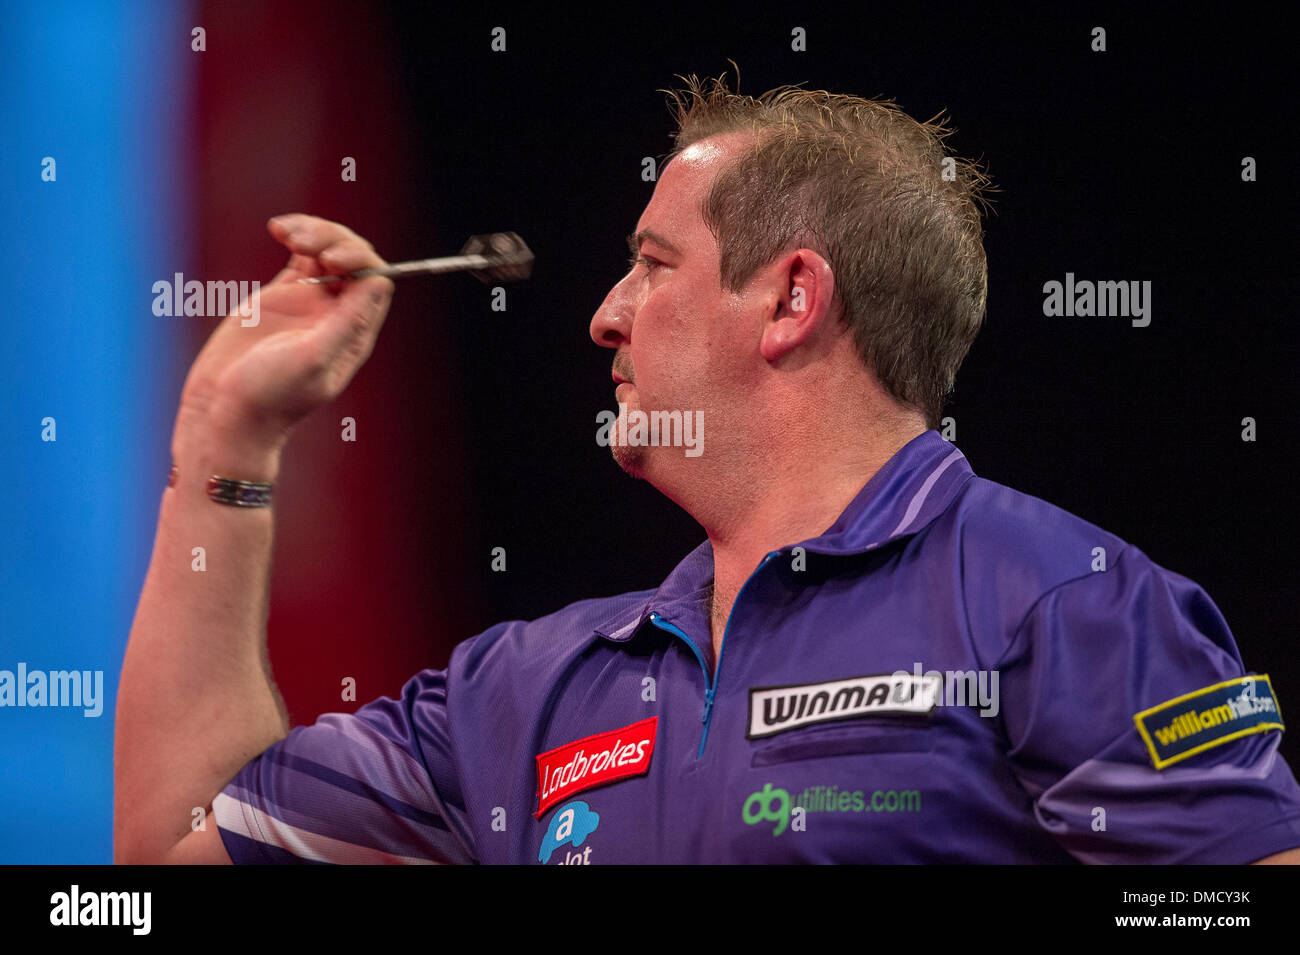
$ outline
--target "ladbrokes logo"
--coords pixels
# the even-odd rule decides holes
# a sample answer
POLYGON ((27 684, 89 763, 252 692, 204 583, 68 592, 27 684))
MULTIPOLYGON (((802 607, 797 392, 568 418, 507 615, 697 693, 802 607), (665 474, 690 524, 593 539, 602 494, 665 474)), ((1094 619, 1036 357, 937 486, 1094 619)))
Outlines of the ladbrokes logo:
POLYGON ((535 815, 540 819, 547 809, 581 791, 621 779, 644 774, 648 771, 653 752, 657 726, 657 717, 651 717, 628 726, 575 741, 537 756, 538 792, 538 808, 535 815))

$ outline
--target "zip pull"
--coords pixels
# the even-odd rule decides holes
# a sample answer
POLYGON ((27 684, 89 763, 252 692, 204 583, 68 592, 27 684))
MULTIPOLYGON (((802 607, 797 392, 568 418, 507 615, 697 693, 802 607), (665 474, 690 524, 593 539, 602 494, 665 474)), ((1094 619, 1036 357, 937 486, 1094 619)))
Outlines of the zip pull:
POLYGON ((711 688, 706 690, 705 699, 705 706, 702 719, 702 723, 707 723, 709 718, 714 699, 715 690, 711 688))

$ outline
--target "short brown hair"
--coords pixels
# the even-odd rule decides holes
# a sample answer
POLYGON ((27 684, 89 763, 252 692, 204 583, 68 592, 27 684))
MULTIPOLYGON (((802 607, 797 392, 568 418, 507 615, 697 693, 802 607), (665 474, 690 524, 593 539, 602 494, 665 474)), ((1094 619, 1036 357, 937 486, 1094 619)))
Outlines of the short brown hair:
POLYGON ((982 324, 986 306, 987 270, 978 203, 993 186, 978 165, 947 153, 942 142, 952 133, 937 116, 921 124, 891 101, 782 86, 754 98, 729 91, 722 76, 705 86, 694 76, 680 77, 687 89, 666 91, 678 125, 671 157, 706 137, 737 131, 756 133, 752 146, 719 173, 700 211, 719 245, 721 281, 738 293, 759 268, 799 244, 822 253, 834 270, 836 295, 861 357, 893 398, 923 414, 928 428, 937 428, 957 371, 982 324))

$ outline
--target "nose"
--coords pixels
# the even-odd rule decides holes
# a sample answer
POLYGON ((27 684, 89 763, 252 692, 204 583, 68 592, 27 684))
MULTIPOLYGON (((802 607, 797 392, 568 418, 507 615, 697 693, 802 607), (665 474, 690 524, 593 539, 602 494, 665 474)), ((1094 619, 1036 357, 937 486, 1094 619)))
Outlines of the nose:
POLYGON ((590 337, 598 346, 617 349, 621 345, 630 341, 634 305, 630 291, 630 273, 612 288, 592 318, 589 329, 590 337))

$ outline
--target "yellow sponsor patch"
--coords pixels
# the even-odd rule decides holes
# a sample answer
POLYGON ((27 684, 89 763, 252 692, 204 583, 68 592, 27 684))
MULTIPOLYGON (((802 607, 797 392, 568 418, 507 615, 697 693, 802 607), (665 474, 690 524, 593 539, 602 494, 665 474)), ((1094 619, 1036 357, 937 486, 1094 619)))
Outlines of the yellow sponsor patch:
POLYGON ((1134 715, 1134 721, 1157 770, 1211 748, 1250 734, 1285 729, 1278 704, 1268 675, 1247 675, 1182 695, 1134 715))

